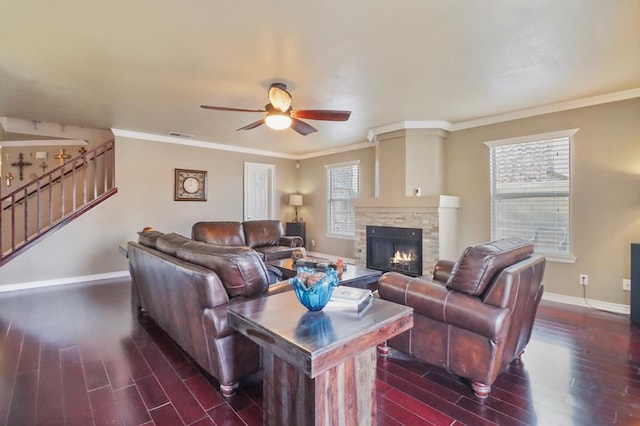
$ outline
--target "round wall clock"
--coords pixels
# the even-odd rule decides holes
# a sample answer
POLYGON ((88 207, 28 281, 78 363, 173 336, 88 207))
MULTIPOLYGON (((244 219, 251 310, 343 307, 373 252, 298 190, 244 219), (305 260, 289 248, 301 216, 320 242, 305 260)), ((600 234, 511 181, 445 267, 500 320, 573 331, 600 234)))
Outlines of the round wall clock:
POLYGON ((179 201, 206 201, 206 180, 207 172, 205 171, 185 169, 175 169, 175 180, 174 184, 175 190, 174 200, 179 201))

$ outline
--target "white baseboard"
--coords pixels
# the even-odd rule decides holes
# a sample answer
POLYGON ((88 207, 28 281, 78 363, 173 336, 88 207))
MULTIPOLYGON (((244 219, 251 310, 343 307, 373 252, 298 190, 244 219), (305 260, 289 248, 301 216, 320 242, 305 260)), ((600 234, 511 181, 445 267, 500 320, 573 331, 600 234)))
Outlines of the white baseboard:
POLYGON ((542 299, 544 300, 568 304, 577 306, 593 308, 615 313, 627 315, 630 315, 630 306, 628 305, 618 304, 589 299, 586 300, 583 298, 544 292, 542 299))
POLYGON ((124 271, 120 271, 82 276, 62 278, 57 279, 31 282, 27 282, 14 284, 0 285, 0 293, 5 292, 41 288, 77 283, 118 278, 129 277, 129 270, 124 271))

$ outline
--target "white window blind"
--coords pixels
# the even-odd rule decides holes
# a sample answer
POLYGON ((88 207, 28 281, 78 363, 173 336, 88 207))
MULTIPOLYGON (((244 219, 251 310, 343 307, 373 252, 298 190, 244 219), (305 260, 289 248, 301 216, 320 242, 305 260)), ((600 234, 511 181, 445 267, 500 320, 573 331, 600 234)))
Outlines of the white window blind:
POLYGON ((351 200, 357 198, 358 194, 358 178, 359 166, 357 162, 355 163, 346 163, 326 166, 327 174, 327 198, 328 202, 327 211, 327 218, 328 234, 337 236, 352 237, 355 235, 355 215, 351 200))
POLYGON ((492 238, 520 237, 534 242, 536 252, 550 255, 567 256, 571 254, 570 221, 570 136, 565 136, 550 139, 508 144, 490 145, 490 162, 492 213, 492 238))

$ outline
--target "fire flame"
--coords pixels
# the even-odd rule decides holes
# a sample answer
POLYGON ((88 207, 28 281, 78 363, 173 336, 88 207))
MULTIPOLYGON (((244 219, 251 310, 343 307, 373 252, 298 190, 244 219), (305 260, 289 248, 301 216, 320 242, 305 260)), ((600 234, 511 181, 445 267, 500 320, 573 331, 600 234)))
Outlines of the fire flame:
POLYGON ((413 254, 411 253, 407 253, 397 250, 399 251, 396 251, 393 258, 391 259, 392 263, 396 263, 409 262, 413 261, 413 254))

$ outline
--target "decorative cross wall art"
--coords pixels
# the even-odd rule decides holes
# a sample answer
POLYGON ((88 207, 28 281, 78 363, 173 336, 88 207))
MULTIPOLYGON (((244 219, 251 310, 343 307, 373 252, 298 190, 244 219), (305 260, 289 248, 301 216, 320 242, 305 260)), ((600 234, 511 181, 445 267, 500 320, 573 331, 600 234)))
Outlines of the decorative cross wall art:
POLYGON ((11 163, 11 166, 15 167, 19 169, 19 180, 24 180, 24 176, 23 171, 24 167, 32 166, 32 162, 24 161, 24 156, 22 152, 20 152, 18 157, 18 161, 11 163))
POLYGON ((65 154, 65 149, 59 149, 59 153, 52 158, 59 160, 59 166, 61 166, 65 164, 65 160, 70 158, 71 156, 67 154, 65 154))

